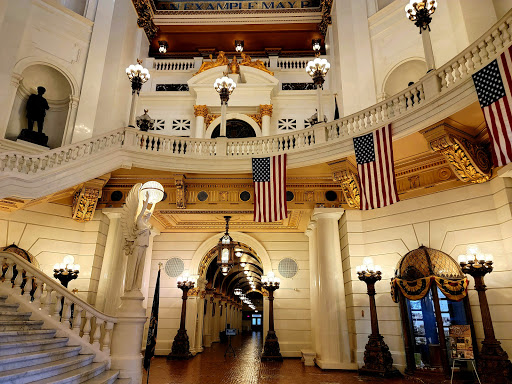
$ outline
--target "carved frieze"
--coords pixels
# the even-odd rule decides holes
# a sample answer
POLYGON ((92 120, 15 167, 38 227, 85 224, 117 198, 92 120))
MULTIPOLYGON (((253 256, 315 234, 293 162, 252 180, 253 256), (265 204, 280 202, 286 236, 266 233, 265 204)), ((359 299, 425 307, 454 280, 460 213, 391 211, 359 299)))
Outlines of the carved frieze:
POLYGON ((185 183, 185 179, 186 179, 185 175, 175 175, 176 197, 176 205, 178 209, 186 209, 186 192, 187 188, 185 183))
POLYGON ((360 187, 357 169, 346 159, 337 161, 331 162, 328 164, 333 172, 333 180, 340 183, 346 201, 349 207, 360 209, 360 187))
POLYGON ((454 128, 443 122, 433 127, 420 131, 428 142, 430 147, 433 151, 441 154, 445 157, 456 176, 463 182, 480 183, 488 181, 491 177, 492 165, 489 153, 485 148, 463 131, 454 128))

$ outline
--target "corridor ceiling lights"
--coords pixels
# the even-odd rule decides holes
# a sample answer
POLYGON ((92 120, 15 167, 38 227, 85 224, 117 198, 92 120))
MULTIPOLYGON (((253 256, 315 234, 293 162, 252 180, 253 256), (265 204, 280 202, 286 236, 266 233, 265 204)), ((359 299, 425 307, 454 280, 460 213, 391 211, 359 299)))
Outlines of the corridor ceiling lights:
POLYGON ((229 234, 229 222, 232 216, 224 216, 226 223, 225 233, 219 240, 217 247, 217 263, 220 268, 223 275, 226 276, 233 266, 234 264, 234 250, 236 245, 233 240, 229 234))
POLYGON ((412 21, 414 21, 416 26, 420 28, 420 34, 424 30, 430 30, 429 24, 432 20, 431 15, 436 11, 437 7, 437 0, 432 0, 424 1, 410 0, 409 4, 405 8, 406 16, 412 21))
MULTIPOLYGON (((243 253, 242 249, 238 249, 238 247, 235 251, 235 256, 239 258, 242 257, 243 253)), ((244 267, 245 263, 244 265, 240 265, 243 267, 244 267)))
POLYGON ((244 46, 244 41, 242 40, 235 40, 235 48, 236 52, 240 53, 243 52, 244 46))
POLYGON ((239 296, 243 293, 242 292, 241 288, 238 287, 234 289, 234 294, 238 296, 239 296))
POLYGON ((241 262, 240 265, 243 269, 244 268, 246 264, 245 262, 241 262))
POLYGON ((165 41, 158 41, 159 47, 159 53, 164 54, 167 52, 168 47, 168 43, 165 41))

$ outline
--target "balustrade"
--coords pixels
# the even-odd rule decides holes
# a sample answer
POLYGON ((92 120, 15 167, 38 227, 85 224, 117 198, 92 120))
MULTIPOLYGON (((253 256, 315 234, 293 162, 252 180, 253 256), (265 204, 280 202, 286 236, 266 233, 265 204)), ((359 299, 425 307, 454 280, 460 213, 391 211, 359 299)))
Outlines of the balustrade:
POLYGON ((195 63, 194 59, 176 59, 174 60, 155 60, 154 63, 153 68, 158 71, 190 71, 195 69, 195 63))

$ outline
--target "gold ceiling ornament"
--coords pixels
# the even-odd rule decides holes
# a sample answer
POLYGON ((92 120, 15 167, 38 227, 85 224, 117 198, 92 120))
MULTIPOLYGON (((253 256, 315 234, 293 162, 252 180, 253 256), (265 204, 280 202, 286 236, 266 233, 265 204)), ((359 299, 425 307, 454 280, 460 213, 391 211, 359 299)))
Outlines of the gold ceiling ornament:
POLYGON ((250 56, 242 52, 241 54, 242 60, 240 63, 241 66, 246 66, 261 70, 273 76, 275 74, 274 73, 266 68, 265 64, 261 60, 257 59, 253 61, 252 60, 250 56))
POLYGON ((185 182, 186 176, 182 174, 178 174, 180 175, 175 175, 176 197, 176 205, 178 209, 186 209, 186 196, 187 188, 185 182))
POLYGON ((249 114, 251 115, 246 115, 255 121, 261 129, 262 125, 262 115, 260 114, 249 114))
POLYGON ((273 109, 273 105, 271 104, 263 104, 261 105, 260 106, 260 112, 261 116, 267 116, 272 117, 273 109))
POLYGON ((328 164, 333 172, 333 180, 340 183, 344 197, 349 207, 359 209, 360 207, 360 186, 359 179, 356 167, 346 159, 341 160, 328 163, 328 164))
POLYGON ((132 0, 134 6, 138 15, 137 24, 140 28, 143 28, 149 40, 152 40, 157 34, 160 28, 156 26, 153 21, 153 10, 151 5, 150 0, 132 0))
POLYGON ((201 116, 205 118, 208 116, 209 112, 208 107, 205 105, 194 105, 194 116, 196 117, 201 116))
POLYGON ((333 0, 321 0, 321 5, 322 19, 318 26, 320 33, 325 37, 327 33, 328 26, 332 24, 331 12, 332 8, 333 0))
POLYGON ((420 131, 428 142, 432 150, 441 154, 447 159, 450 166, 458 178, 463 182, 480 183, 486 182, 491 178, 492 172, 492 165, 488 151, 487 151, 465 132, 452 127, 443 122, 442 124, 420 131))
POLYGON ((79 222, 86 222, 92 220, 98 201, 101 196, 102 188, 110 178, 110 173, 99 178, 94 179, 83 184, 77 189, 74 195, 72 209, 72 219, 79 222))
POLYGON ((225 55, 224 51, 219 51, 219 53, 216 60, 214 61, 213 62, 213 57, 211 54, 209 55, 210 59, 210 61, 204 61, 199 69, 193 76, 197 75, 207 70, 217 67, 227 65, 229 64, 229 60, 225 55))
POLYGON ((219 117, 220 117, 220 114, 208 114, 205 120, 206 127, 209 127, 212 122, 219 117))

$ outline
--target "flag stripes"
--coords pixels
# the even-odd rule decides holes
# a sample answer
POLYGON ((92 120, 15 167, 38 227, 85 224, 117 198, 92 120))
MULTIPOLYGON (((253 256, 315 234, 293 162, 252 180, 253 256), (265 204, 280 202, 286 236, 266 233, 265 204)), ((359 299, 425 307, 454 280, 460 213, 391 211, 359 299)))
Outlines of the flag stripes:
POLYGON ((254 222, 270 222, 279 221, 287 218, 286 183, 286 154, 263 158, 252 158, 254 189, 254 222))

